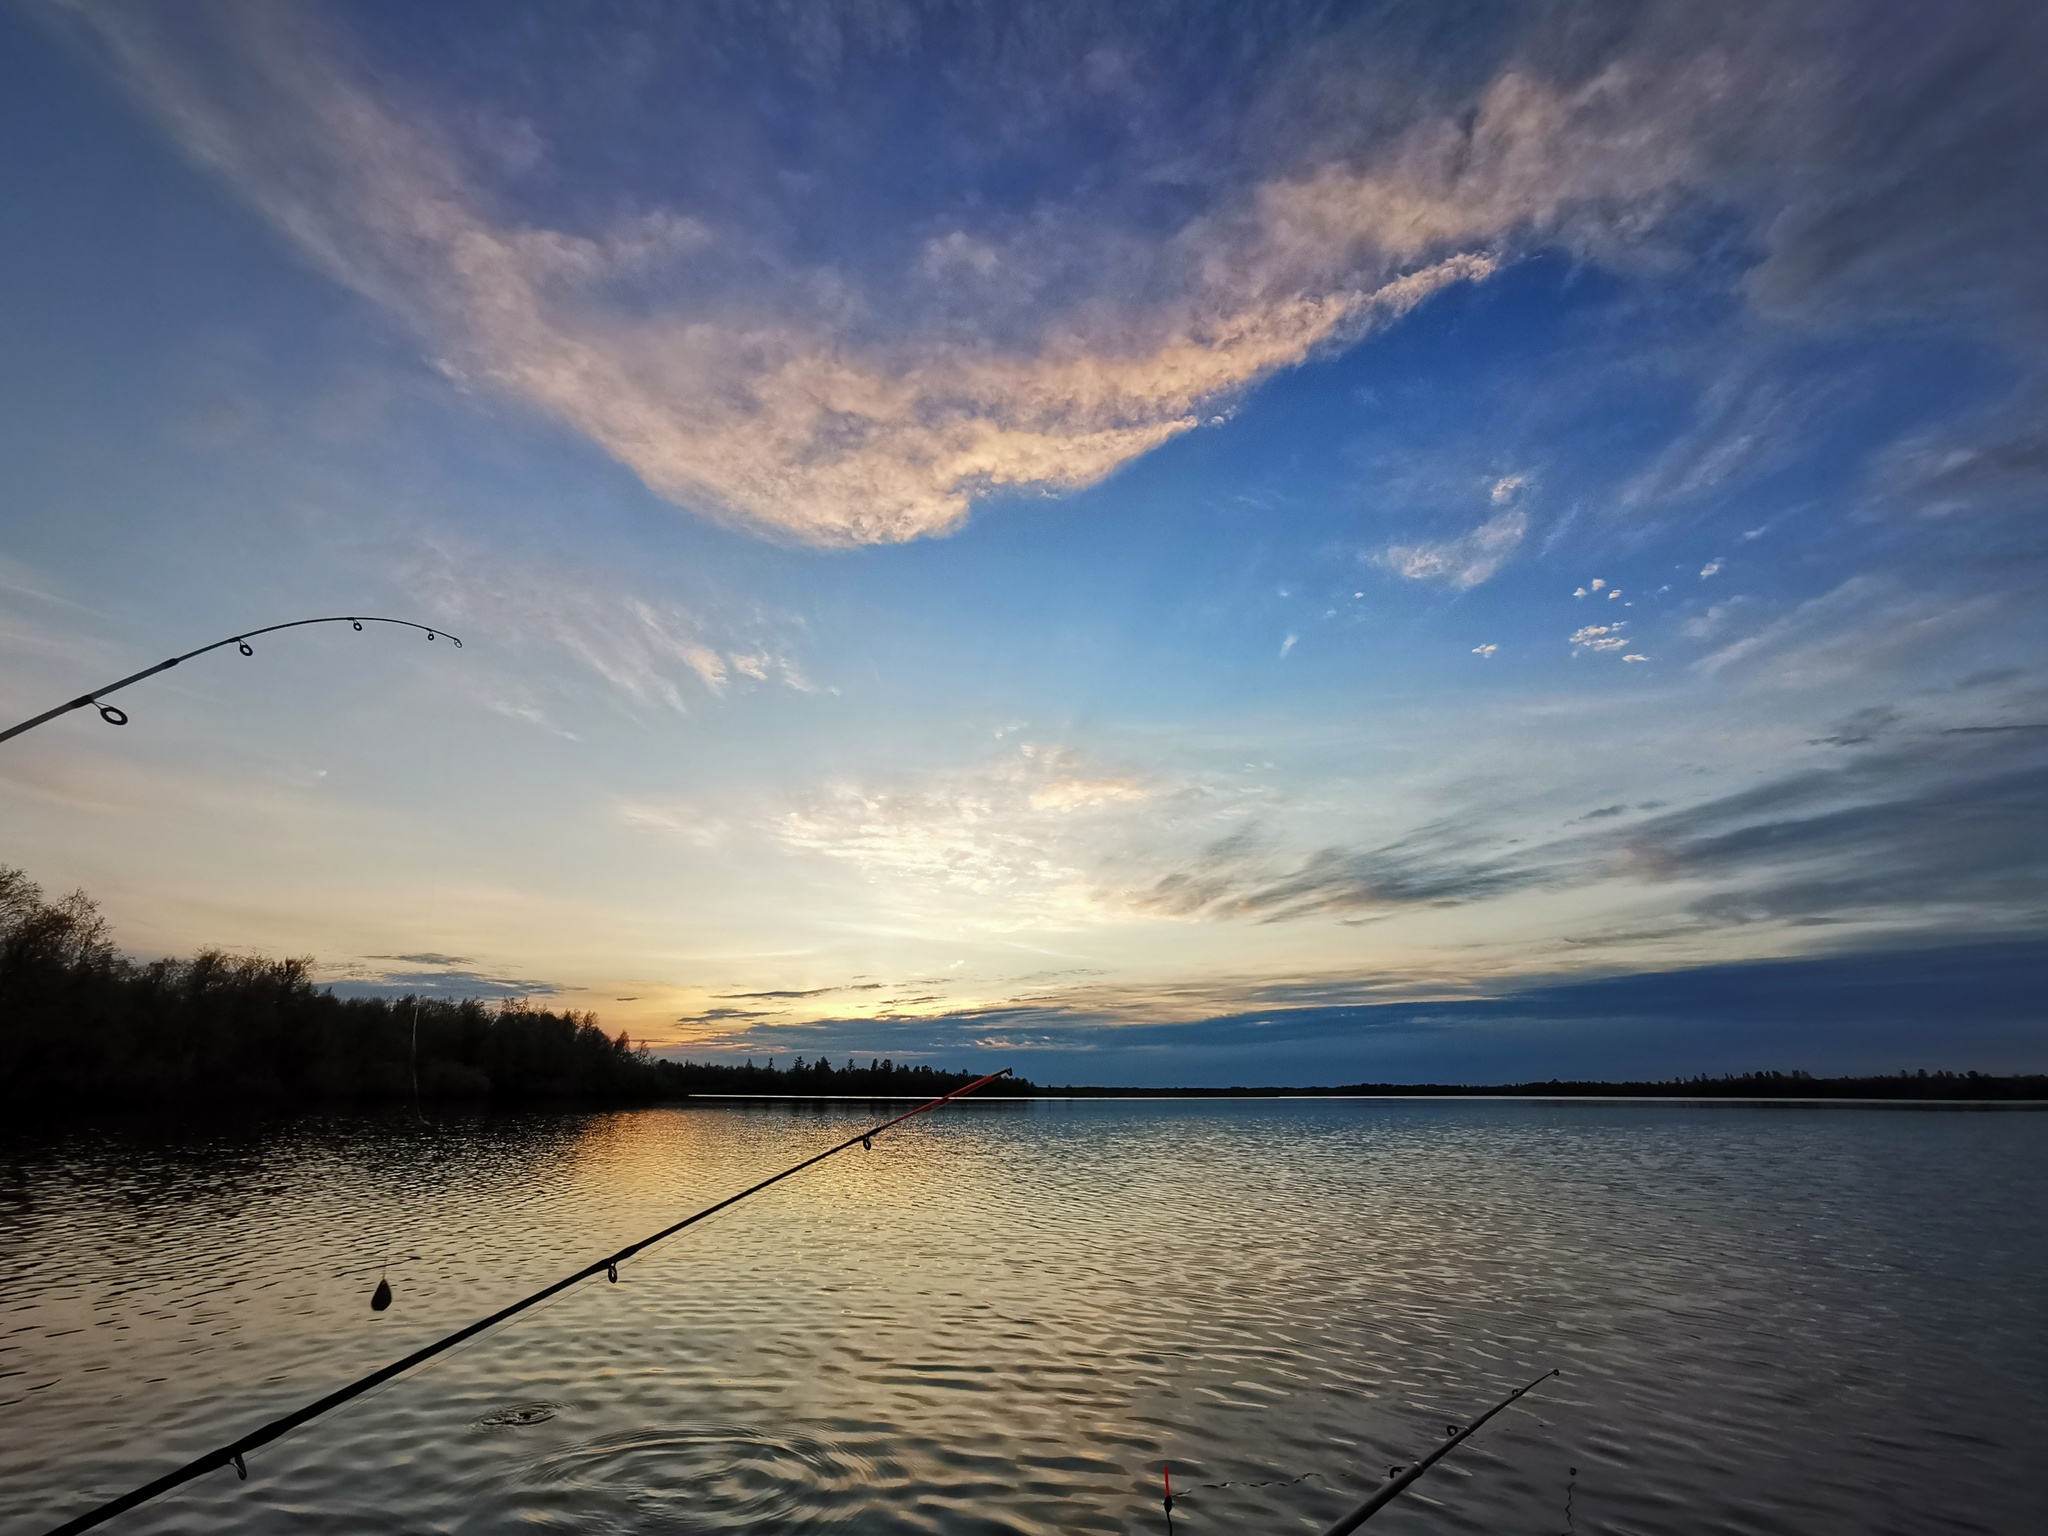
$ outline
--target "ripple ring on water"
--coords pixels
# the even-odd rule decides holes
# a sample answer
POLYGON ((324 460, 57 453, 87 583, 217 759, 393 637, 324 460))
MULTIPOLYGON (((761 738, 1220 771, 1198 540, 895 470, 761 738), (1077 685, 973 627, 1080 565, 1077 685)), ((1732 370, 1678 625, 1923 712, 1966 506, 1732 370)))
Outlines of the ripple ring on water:
POLYGON ((785 1435, 775 1439, 752 1429, 724 1426, 674 1426, 601 1438, 554 1452, 531 1464, 522 1479, 529 1484, 621 1497, 638 1506, 659 1506, 672 1515, 687 1515, 692 1530, 753 1529, 765 1522, 788 1524, 830 1519, 871 1495, 877 1469, 863 1457, 806 1437, 785 1435))
POLYGON ((487 1430, 528 1426, 554 1419, 561 1405, 548 1402, 530 1402, 504 1406, 485 1413, 472 1420, 473 1427, 487 1430))

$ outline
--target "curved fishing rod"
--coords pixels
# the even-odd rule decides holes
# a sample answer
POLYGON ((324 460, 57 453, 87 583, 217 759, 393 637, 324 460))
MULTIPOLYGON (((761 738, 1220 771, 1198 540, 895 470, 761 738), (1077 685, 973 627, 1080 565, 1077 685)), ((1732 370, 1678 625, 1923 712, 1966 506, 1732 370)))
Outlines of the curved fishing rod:
POLYGON ((204 654, 234 643, 245 657, 255 654, 248 641, 254 637, 290 628, 329 623, 349 623, 360 632, 366 622, 408 627, 424 632, 430 641, 445 635, 459 649, 463 641, 444 630, 409 621, 369 615, 345 615, 296 620, 243 632, 171 658, 59 706, 0 732, 0 742, 87 705, 96 706, 103 720, 114 726, 128 724, 128 714, 116 706, 100 703, 104 696, 204 654))
POLYGON ((985 1076, 875 1126, 594 1262, 554 1283, 337 1390, 193 1460, 171 1472, 53 1528, 46 1536, 67 1536, 84 1531, 213 1470, 232 1465, 241 1479, 247 1480, 246 1454, 459 1344, 601 1272, 616 1284, 618 1265, 651 1246, 790 1177, 858 1144, 872 1149, 872 1137, 1009 1075, 1007 1068, 985 1076))
POLYGON ((1450 1425, 1450 1438, 1412 1466, 1392 1472, 1392 1480, 1323 1531, 1320 1536, 1346 1536, 1409 1488, 1440 1460, 1456 1448, 1494 1416, 1550 1378, 1561 1376, 1561 1370, 1552 1369, 1528 1384, 1514 1390, 1486 1412, 1461 1429, 1450 1425))

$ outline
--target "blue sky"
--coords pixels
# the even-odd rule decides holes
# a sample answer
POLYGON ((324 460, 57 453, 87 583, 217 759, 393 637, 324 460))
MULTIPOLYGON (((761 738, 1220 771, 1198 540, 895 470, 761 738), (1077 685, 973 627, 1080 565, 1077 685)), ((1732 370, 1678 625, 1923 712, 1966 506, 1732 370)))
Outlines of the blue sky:
POLYGON ((2029 6, 744 6, 118 6, 39 0, 0 11, 1 689, 13 719, 220 634, 320 612, 387 612, 461 633, 459 654, 395 632, 295 631, 140 686, 120 732, 81 712, 0 748, 0 854, 52 888, 88 887, 138 954, 211 946, 311 954, 338 987, 547 997, 676 1051, 1001 1059, 1038 1078, 1148 1082, 2048 1064, 2013 975, 2038 976, 2048 845, 2043 533, 2048 34, 2029 6), (1888 1012, 1868 1002, 1903 967, 1927 981, 1888 1012), (1783 1008, 1816 987, 1854 1008, 1783 1008))

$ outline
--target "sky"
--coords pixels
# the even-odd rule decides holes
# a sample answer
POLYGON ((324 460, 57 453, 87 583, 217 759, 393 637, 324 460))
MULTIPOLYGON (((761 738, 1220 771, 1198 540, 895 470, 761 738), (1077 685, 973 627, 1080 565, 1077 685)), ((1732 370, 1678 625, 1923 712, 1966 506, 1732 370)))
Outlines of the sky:
POLYGON ((838 1055, 1010 1066, 1038 1081, 1173 1084, 2048 1067, 2048 240, 2048 12, 2028 4, 1219 3, 143 4, 8 0, 0 24, 0 712, 15 720, 220 636, 317 614, 388 614, 461 636, 460 651, 399 628, 308 627, 218 652, 122 693, 123 729, 82 710, 0 746, 0 861, 97 898, 130 953, 307 953, 339 992, 534 998, 695 1059, 838 1055))

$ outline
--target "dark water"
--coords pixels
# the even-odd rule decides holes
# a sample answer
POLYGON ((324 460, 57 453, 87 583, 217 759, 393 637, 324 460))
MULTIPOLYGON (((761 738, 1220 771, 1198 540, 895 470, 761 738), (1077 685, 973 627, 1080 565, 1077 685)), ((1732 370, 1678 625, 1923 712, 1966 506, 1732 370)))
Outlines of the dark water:
MULTIPOLYGON (((1489 1425, 1369 1529, 1388 1532, 2044 1532, 2048 1521, 2048 1114, 1903 1109, 1349 1101, 971 1106, 814 1169, 454 1354, 255 1455, 247 1484, 223 1470, 106 1528, 112 1531, 1161 1532, 1160 1464, 1174 1467, 1182 1532, 1310 1532, 1502 1392, 1556 1364, 1565 1375, 1489 1425)), ((325 1119, 181 1134, 133 1127, 11 1134, 0 1195, 0 1534, 37 1532, 835 1139, 868 1118, 865 1105, 451 1119, 325 1119), (367 1301, 385 1260, 397 1301, 377 1315, 367 1301)))

